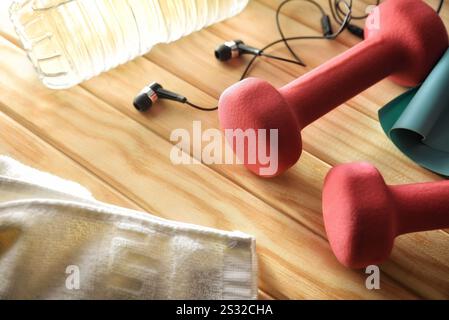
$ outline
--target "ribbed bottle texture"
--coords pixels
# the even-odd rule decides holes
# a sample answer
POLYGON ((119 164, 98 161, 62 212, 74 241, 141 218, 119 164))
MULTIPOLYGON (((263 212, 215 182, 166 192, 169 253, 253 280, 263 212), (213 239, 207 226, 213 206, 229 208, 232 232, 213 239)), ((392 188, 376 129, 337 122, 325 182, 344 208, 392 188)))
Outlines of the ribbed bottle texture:
POLYGON ((146 53, 156 44, 171 42, 202 28, 237 14, 247 5, 248 0, 15 0, 10 9, 10 16, 24 47, 44 84, 52 89, 61 89, 70 87, 146 53))

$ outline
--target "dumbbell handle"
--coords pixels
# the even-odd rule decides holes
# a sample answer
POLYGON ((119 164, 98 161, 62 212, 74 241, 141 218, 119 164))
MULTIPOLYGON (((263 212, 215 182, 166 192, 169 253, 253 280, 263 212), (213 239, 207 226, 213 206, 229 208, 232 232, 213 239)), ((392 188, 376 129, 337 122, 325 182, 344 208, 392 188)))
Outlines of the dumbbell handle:
POLYGON ((284 86, 279 91, 296 115, 302 129, 333 109, 394 72, 398 68, 402 67, 404 62, 399 45, 377 36, 363 41, 342 54, 284 86))
POLYGON ((441 182, 423 183, 394 186, 389 186, 390 192, 392 196, 396 213, 396 229, 397 235, 407 233, 431 230, 449 228, 449 181, 439 181, 441 182))

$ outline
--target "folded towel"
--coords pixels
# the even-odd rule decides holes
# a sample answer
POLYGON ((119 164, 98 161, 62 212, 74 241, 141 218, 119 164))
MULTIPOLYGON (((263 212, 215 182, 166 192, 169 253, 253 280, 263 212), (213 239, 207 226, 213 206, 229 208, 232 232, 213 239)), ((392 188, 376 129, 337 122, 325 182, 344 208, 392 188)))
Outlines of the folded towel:
POLYGON ((163 219, 147 214, 103 203, 94 199, 88 190, 77 184, 28 167, 8 157, 0 157, 0 298, 5 299, 254 299, 257 295, 257 268, 254 238, 239 232, 227 232, 163 219))

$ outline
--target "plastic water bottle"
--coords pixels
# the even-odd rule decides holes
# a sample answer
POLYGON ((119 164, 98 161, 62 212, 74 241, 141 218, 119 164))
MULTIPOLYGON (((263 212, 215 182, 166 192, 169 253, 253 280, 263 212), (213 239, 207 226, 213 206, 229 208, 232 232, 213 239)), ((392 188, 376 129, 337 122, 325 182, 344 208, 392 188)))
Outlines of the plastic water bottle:
POLYGON ((23 45, 44 84, 52 89, 61 89, 70 87, 101 73, 146 53, 157 43, 170 42, 204 27, 232 16, 243 10, 249 0, 15 0, 10 8, 10 16, 23 45))

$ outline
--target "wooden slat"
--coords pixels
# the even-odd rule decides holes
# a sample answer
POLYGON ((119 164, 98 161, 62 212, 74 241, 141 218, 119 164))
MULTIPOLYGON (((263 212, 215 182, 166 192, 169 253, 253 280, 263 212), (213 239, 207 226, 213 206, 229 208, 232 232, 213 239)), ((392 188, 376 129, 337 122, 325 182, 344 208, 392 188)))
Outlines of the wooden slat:
POLYGON ((0 113, 0 154, 9 156, 25 164, 30 165, 37 169, 42 170, 61 177, 67 179, 74 181, 82 185, 91 191, 94 196, 98 200, 133 209, 140 209, 137 205, 125 197, 82 167, 76 162, 67 157, 59 151, 47 144, 1 112, 0 113))
POLYGON ((258 300, 274 300, 274 298, 268 294, 264 292, 259 290, 258 300))
POLYGON ((343 268, 334 258, 326 241, 215 172, 202 165, 192 166, 173 166, 168 158, 172 145, 124 115, 78 87, 64 91, 52 91, 43 87, 37 80, 33 69, 26 62, 24 53, 1 40, 1 55, 9 64, 0 64, 0 109, 14 119, 90 170, 144 208, 163 217, 225 229, 239 229, 257 236, 260 262, 260 287, 275 297, 302 298, 321 298, 328 297, 337 298, 360 297, 369 298, 414 297, 384 276, 382 290, 377 292, 365 290, 363 273, 343 268), (15 73, 16 65, 24 65, 19 74, 15 73), (326 269, 318 278, 315 271, 320 269, 326 269), (33 92, 33 95, 23 95, 22 92, 33 92))

